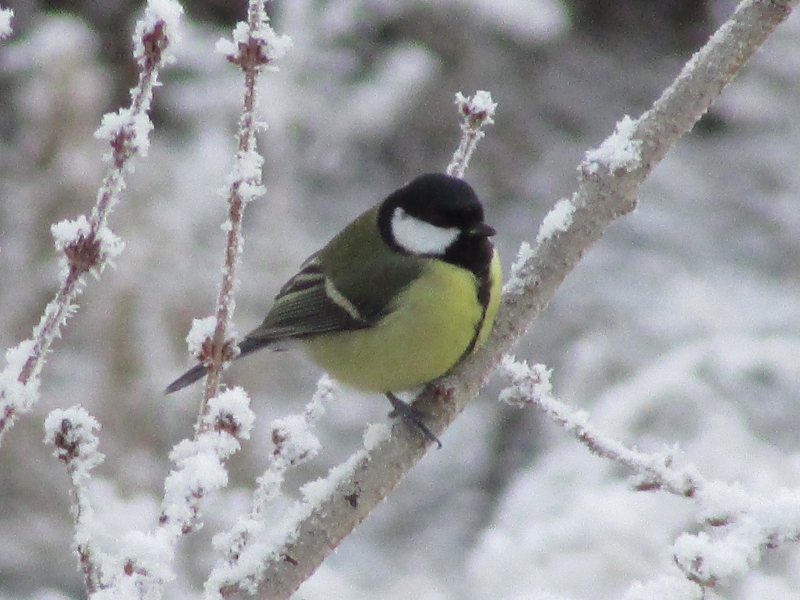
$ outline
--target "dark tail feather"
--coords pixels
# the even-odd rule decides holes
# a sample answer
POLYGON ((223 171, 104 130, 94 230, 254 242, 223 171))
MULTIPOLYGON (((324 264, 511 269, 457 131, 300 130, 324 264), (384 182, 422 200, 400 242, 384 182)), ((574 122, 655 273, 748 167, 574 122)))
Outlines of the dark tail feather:
POLYGON ((241 358, 248 355, 253 352, 274 343, 274 340, 261 338, 251 337, 247 336, 239 343, 239 353, 236 358, 241 358))
POLYGON ((166 387, 165 394, 171 394, 195 382, 200 379, 206 374, 208 370, 204 364, 200 362, 166 387))
MULTIPOLYGON (((192 384, 205 376, 208 370, 206 366, 201 363, 198 363, 170 384, 165 390, 165 394, 170 394, 180 390, 192 384)), ((237 359, 247 355, 270 344, 272 342, 257 338, 247 337, 239 344, 239 353, 237 359)))

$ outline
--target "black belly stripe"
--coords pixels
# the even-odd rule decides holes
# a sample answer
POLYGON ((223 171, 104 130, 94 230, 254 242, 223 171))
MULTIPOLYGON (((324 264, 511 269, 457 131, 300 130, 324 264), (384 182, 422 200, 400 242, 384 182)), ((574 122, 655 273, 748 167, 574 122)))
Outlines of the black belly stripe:
POLYGON ((486 315, 491 297, 491 291, 493 283, 491 273, 491 262, 493 258, 493 250, 490 260, 481 273, 476 273, 479 283, 477 291, 477 298, 482 308, 481 316, 476 325, 474 334, 470 342, 465 350, 459 358, 457 363, 473 352, 477 343, 478 338, 485 321, 486 315))

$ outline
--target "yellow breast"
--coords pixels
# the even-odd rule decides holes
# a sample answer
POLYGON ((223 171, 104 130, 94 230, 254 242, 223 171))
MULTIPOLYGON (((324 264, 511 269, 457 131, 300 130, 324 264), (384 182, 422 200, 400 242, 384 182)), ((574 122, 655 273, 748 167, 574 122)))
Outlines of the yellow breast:
POLYGON ((501 280, 499 259, 495 253, 492 269, 493 278, 492 297, 485 315, 476 295, 476 278, 470 271, 436 260, 427 260, 423 277, 408 287, 396 304, 397 308, 373 328, 318 336, 305 342, 310 357, 342 384, 365 391, 385 392, 409 389, 430 381, 444 374, 456 364, 470 345, 479 325, 478 344, 484 342, 492 325, 499 303, 501 280))

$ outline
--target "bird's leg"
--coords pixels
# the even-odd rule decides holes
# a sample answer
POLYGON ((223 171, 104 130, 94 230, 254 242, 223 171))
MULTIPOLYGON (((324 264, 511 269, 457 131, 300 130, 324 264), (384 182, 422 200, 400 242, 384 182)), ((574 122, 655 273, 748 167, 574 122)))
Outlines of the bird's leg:
POLYGON ((424 422, 424 414, 406 402, 400 399, 389 391, 386 395, 392 405, 393 409, 389 414, 390 418, 400 417, 407 424, 420 432, 428 440, 437 444, 439 448, 443 447, 440 441, 433 433, 424 422))

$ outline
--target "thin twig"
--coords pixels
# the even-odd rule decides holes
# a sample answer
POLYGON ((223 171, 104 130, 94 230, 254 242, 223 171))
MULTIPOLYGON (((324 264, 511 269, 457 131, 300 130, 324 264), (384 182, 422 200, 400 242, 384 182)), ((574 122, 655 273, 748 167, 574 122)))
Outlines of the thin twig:
POLYGON ((207 355, 199 357, 209 368, 204 390, 204 405, 218 393, 222 370, 235 356, 237 351, 230 331, 235 305, 235 293, 238 286, 237 273, 243 246, 242 227, 244 210, 247 203, 264 192, 261 182, 262 157, 256 150, 256 135, 260 127, 256 117, 258 99, 256 84, 260 73, 285 52, 288 44, 288 38, 276 35, 269 25, 269 19, 264 8, 265 0, 251 0, 248 5, 248 18, 246 23, 239 23, 234 31, 233 43, 224 42, 217 47, 225 52, 229 61, 241 68, 245 76, 243 106, 238 128, 236 161, 228 192, 228 219, 226 225, 227 235, 222 279, 216 307, 216 324, 207 355))
POLYGON ((282 493, 282 487, 287 471, 312 459, 321 450, 321 444, 312 431, 333 396, 337 386, 328 376, 323 376, 318 383, 318 388, 312 399, 301 414, 273 421, 270 426, 272 430, 272 449, 268 456, 268 468, 258 479, 251 503, 249 514, 239 519, 230 531, 219 534, 214 538, 214 545, 222 553, 205 585, 205 596, 208 600, 229 597, 238 589, 253 594, 260 584, 264 565, 272 548, 264 541, 266 536, 275 529, 276 524, 267 520, 269 507, 282 493))
POLYGON ((460 92, 455 95, 455 103, 462 118, 461 126, 462 136, 459 146, 455 152, 446 170, 446 174, 459 178, 463 178, 466 169, 478 143, 485 135, 484 126, 493 124, 497 105, 493 100, 490 92, 479 90, 473 97, 466 97, 460 92))
POLYGON ((77 309, 76 301, 85 288, 87 274, 92 273, 97 277, 123 249, 122 242, 107 229, 107 221, 125 186, 125 174, 132 169, 132 159, 137 156, 146 156, 152 124, 148 116, 161 68, 173 58, 167 51, 172 38, 177 34, 177 22, 182 10, 179 5, 162 2, 160 14, 148 7, 134 37, 135 51, 139 74, 137 85, 132 89, 130 106, 113 114, 106 114, 95 136, 109 142, 112 151, 106 155, 109 168, 101 184, 95 204, 89 216, 54 226, 53 230, 63 263, 60 287, 46 308, 30 339, 21 343, 16 349, 27 353, 21 365, 10 362, 0 375, 0 440, 20 415, 29 411, 38 399, 39 377, 53 341, 61 335, 62 328, 77 309))
POLYGON ((96 548, 92 532, 95 524, 93 507, 90 502, 87 485, 90 470, 103 462, 105 456, 97 450, 99 442, 95 432, 99 429, 99 423, 81 407, 77 406, 66 410, 56 409, 49 414, 45 423, 46 436, 44 442, 55 446, 54 455, 66 464, 71 481, 70 496, 71 508, 76 530, 75 547, 88 595, 92 594, 105 585, 104 574, 104 555, 96 548))
POLYGON ((531 405, 543 412, 549 419, 569 433, 586 446, 592 453, 622 465, 639 476, 635 485, 638 490, 663 490, 676 495, 690 498, 695 497, 704 485, 704 479, 692 468, 677 469, 672 453, 650 454, 629 448, 614 438, 605 434, 590 422, 587 412, 573 409, 551 395, 550 371, 542 365, 529 366, 523 362, 517 362, 513 357, 505 356, 501 364, 501 370, 511 381, 511 386, 500 393, 500 401, 519 406, 531 405))

